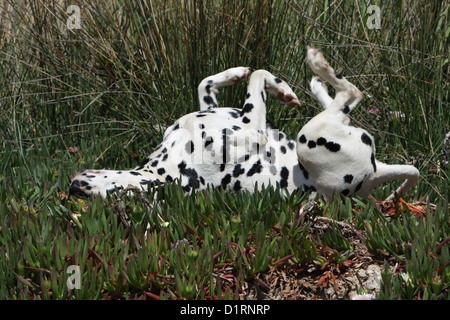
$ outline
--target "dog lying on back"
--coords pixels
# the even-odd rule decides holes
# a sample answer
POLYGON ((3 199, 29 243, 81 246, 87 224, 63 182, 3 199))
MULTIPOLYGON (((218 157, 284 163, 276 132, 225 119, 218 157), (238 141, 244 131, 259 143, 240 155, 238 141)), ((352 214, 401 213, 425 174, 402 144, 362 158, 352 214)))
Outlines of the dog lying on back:
MULTIPOLYGON (((175 121, 173 125, 166 129, 162 143, 137 167, 132 170, 83 170, 73 178, 70 188, 71 195, 83 198, 98 194, 104 197, 110 192, 130 186, 146 189, 160 183, 168 183, 179 178, 185 192, 205 189, 209 185, 237 191, 245 189, 252 192, 268 185, 279 186, 291 192, 299 189, 324 194, 330 197, 336 192, 347 196, 355 194, 365 197, 379 184, 391 180, 405 180, 395 193, 401 196, 417 183, 420 171, 409 165, 389 165, 376 160, 374 139, 367 131, 349 125, 348 115, 363 98, 363 94, 352 84, 329 65, 320 51, 307 47, 307 62, 317 75, 310 83, 312 93, 322 105, 325 110, 308 122, 299 132, 296 139, 292 139, 266 121, 267 93, 272 94, 285 105, 292 107, 299 105, 298 97, 285 82, 264 70, 256 70, 250 75, 246 99, 242 108, 219 108, 216 97, 219 89, 246 80, 250 69, 243 67, 232 68, 204 79, 198 87, 200 111, 188 114, 175 121), (323 79, 335 88, 335 98, 330 97, 323 79)), ((395 197, 394 192, 388 199, 395 197)))

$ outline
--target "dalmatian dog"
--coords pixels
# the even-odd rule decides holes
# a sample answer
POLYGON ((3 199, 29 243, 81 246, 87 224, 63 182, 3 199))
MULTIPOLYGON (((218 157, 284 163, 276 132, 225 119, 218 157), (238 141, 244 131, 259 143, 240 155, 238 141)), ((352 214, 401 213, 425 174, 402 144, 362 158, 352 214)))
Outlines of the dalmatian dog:
MULTIPOLYGON (((247 79, 250 73, 249 69, 244 67, 232 68, 204 79, 198 87, 200 110, 183 116, 165 131, 162 143, 138 166, 131 170, 84 170, 76 175, 71 182, 70 194, 83 199, 97 194, 106 197, 109 192, 130 186, 146 189, 161 183, 169 183, 178 178, 185 192, 204 190, 209 186, 229 189, 233 191, 246 190, 254 192, 265 186, 278 186, 292 192, 299 190, 331 196, 338 193, 348 196, 356 194, 365 197, 378 185, 389 180, 405 180, 395 193, 400 196, 416 184, 420 174, 415 167, 407 165, 389 165, 375 160, 375 141, 367 131, 349 125, 348 115, 363 98, 363 94, 352 84, 329 65, 321 52, 314 48, 307 47, 307 61, 311 68, 318 76, 313 77, 310 84, 312 93, 322 105, 324 110, 308 122, 299 132, 296 139, 290 138, 266 120, 268 93, 290 108, 299 105, 298 98, 288 84, 265 70, 257 70, 250 74, 246 99, 242 108, 219 108, 216 97, 220 88, 233 85, 247 79), (329 97, 324 80, 334 87, 336 94, 334 98, 329 97)), ((395 198, 393 193, 388 199, 395 198)))

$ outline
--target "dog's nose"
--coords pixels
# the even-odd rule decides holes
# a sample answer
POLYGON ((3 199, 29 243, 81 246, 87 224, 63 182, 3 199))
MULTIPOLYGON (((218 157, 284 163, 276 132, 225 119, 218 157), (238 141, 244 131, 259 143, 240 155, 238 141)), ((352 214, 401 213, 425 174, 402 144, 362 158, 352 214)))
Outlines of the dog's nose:
POLYGON ((69 190, 69 194, 70 196, 74 196, 78 198, 85 199, 89 198, 89 195, 80 188, 80 184, 78 180, 74 180, 71 184, 69 190))

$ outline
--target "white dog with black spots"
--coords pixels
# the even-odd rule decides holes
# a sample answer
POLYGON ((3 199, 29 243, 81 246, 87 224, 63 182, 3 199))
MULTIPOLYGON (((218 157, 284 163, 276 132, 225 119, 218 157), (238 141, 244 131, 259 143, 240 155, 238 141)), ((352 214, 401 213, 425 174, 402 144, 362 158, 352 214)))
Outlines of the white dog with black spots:
POLYGON ((253 191, 269 185, 285 188, 290 192, 300 190, 323 194, 330 197, 336 192, 348 196, 355 194, 365 198, 378 184, 392 180, 406 180, 389 198, 402 195, 417 183, 420 171, 409 165, 389 165, 376 160, 374 139, 367 131, 350 125, 348 115, 363 98, 363 94, 352 84, 329 65, 320 51, 307 47, 307 61, 313 71, 317 74, 310 83, 312 93, 322 105, 324 110, 308 122, 299 132, 296 139, 292 139, 276 128, 266 120, 267 94, 272 94, 285 105, 292 107, 299 105, 298 97, 286 83, 265 70, 256 70, 250 75, 246 99, 242 108, 219 108, 216 97, 220 88, 238 83, 248 78, 250 73, 249 68, 242 67, 232 68, 204 79, 198 87, 200 110, 183 116, 165 131, 163 141, 140 165, 132 170, 83 170, 73 178, 70 188, 71 195, 84 198, 94 195, 106 197, 107 193, 130 186, 146 189, 159 183, 168 183, 180 178, 184 192, 204 190, 208 186, 226 188, 234 191, 245 190, 253 191), (336 91, 334 99, 330 97, 324 81, 328 82, 336 91))

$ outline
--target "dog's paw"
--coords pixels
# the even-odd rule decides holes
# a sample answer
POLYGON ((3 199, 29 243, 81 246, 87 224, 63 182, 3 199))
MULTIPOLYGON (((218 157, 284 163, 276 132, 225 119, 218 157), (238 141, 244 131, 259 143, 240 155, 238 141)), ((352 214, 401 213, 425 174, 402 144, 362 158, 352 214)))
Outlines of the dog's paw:
POLYGON ((266 84, 266 89, 285 105, 289 107, 294 107, 300 105, 300 103, 296 95, 286 82, 278 78, 271 79, 267 79, 266 84))
POLYGON ((236 84, 243 81, 247 79, 250 72, 250 69, 247 67, 234 67, 236 68, 231 68, 224 71, 224 81, 223 85, 231 85, 236 84))
POLYGON ((328 93, 328 89, 326 84, 325 83, 320 77, 316 76, 314 76, 311 81, 310 84, 311 91, 313 95, 317 97, 318 96, 323 92, 328 93))
POLYGON ((318 50, 318 49, 311 47, 307 46, 307 61, 311 68, 314 72, 319 74, 325 71, 330 67, 328 63, 325 59, 323 53, 318 50))
POLYGON ((282 103, 289 107, 294 107, 300 105, 300 103, 295 93, 288 87, 288 89, 284 88, 278 88, 277 90, 277 94, 275 95, 276 99, 280 100, 282 103))

